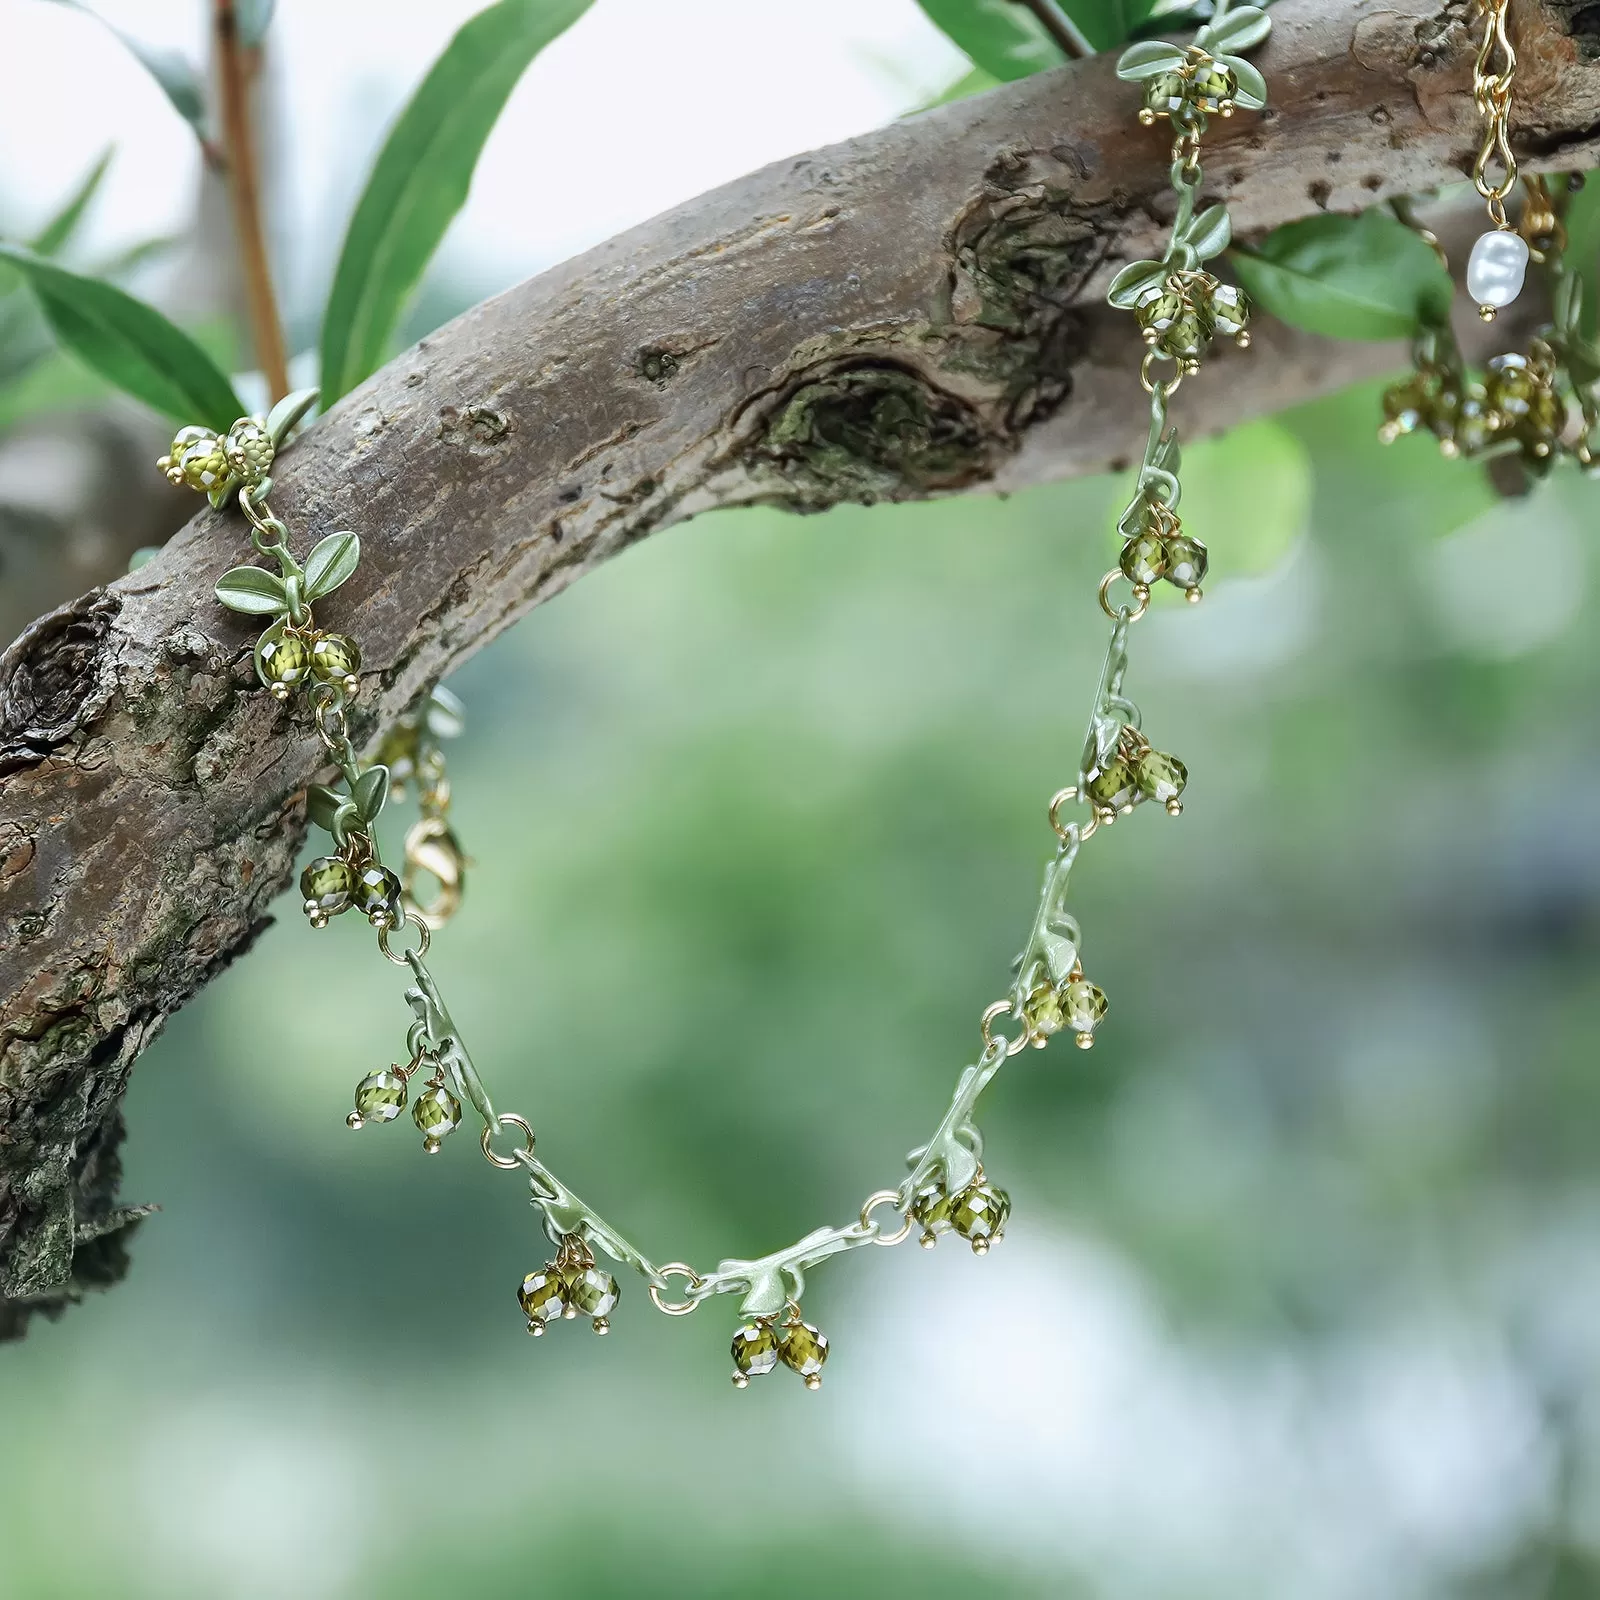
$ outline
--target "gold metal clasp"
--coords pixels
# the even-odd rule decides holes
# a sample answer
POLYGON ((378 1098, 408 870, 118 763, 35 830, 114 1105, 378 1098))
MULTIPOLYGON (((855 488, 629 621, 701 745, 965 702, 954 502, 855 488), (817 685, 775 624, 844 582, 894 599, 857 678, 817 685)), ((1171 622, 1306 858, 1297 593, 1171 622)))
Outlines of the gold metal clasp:
POLYGON ((404 843, 405 871, 403 877, 403 890, 408 911, 432 930, 440 929, 459 909, 463 894, 465 870, 471 864, 452 828, 442 817, 423 817, 408 830, 404 843), (436 880, 438 888, 431 898, 424 900, 419 896, 419 882, 424 875, 436 880))

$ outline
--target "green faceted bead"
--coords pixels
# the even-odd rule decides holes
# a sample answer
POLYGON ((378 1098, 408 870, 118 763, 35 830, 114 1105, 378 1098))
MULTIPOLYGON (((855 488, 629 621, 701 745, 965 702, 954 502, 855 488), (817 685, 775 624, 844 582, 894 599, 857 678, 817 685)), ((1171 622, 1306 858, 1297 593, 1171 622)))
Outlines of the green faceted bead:
POLYGON ((1065 1018, 1058 993, 1054 986, 1047 983, 1039 986, 1030 993, 1022 1007, 1022 1019, 1030 1034, 1046 1039, 1060 1031, 1065 1024, 1065 1018))
POLYGON ((312 673, 320 682, 341 684, 347 688, 352 687, 361 668, 361 652, 353 639, 339 634, 325 634, 318 638, 312 646, 310 664, 312 673))
POLYGON ((253 418, 237 420, 221 443, 228 468, 244 483, 254 487, 268 476, 274 457, 274 449, 270 437, 262 423, 253 418))
POLYGON ((348 863, 340 857, 325 856, 311 861, 301 874, 300 883, 304 911, 315 927, 325 926, 330 917, 342 913, 350 906, 355 886, 355 873, 348 863))
POLYGON ((263 677, 276 698, 286 699, 292 687, 305 680, 310 668, 311 655, 306 640, 297 633, 286 630, 262 646, 258 652, 263 677))
POLYGON ((932 1248, 940 1234, 950 1229, 950 1198, 942 1182, 923 1187, 914 1198, 910 1211, 911 1220, 922 1229, 921 1242, 925 1248, 932 1248))
POLYGON ((764 1375, 772 1371, 779 1361, 779 1337, 770 1323, 760 1322, 747 1324, 738 1330, 732 1340, 732 1356, 735 1366, 734 1381, 737 1387, 745 1387, 750 1377, 764 1375))
POLYGON ((396 1118, 406 1105, 407 1091, 405 1078, 396 1070, 384 1069, 368 1075, 357 1084, 354 1096, 355 1110, 347 1120, 351 1127, 358 1128, 368 1121, 386 1123, 396 1118))
POLYGON ((519 1301, 528 1320, 529 1332, 536 1335, 542 1334, 546 1325, 559 1319, 565 1311, 567 1304, 564 1275, 551 1263, 542 1268, 525 1276, 518 1294, 519 1301))
POLYGON ((1188 98, 1189 82, 1188 75, 1180 71, 1159 73, 1146 81, 1144 107, 1148 121, 1163 115, 1170 116, 1183 112, 1188 98))
POLYGON ((1237 91, 1237 79, 1232 70, 1216 62, 1209 62, 1195 68, 1190 78, 1189 98, 1197 108, 1209 114, 1225 109, 1225 103, 1231 103, 1237 91))
POLYGON ((353 897, 356 905, 375 927, 392 926, 397 915, 402 889, 401 881, 392 871, 373 862, 362 869, 355 879, 353 897))
POLYGON ((1067 1026, 1076 1033, 1079 1046, 1086 1049, 1092 1044, 1094 1031, 1103 1020, 1108 1009, 1105 994, 1095 985, 1079 978, 1067 984, 1062 991, 1062 1000, 1067 1026))
POLYGON ((1489 410, 1484 395, 1468 394, 1462 398, 1456 413, 1452 435, 1452 441, 1456 453, 1469 457, 1478 455, 1493 441, 1496 431, 1493 413, 1489 410))
POLYGON ((1166 578, 1180 589, 1197 594, 1208 570, 1208 551, 1203 543, 1185 534, 1174 534, 1166 540, 1168 563, 1166 578))
POLYGON ((820 1374, 828 1355, 829 1342, 825 1334, 811 1325, 800 1322, 787 1327, 780 1348, 781 1360, 792 1370, 805 1379, 807 1387, 814 1389, 820 1387, 820 1374))
POLYGON ((1232 339, 1242 347, 1249 345, 1248 327, 1251 311, 1251 304, 1244 291, 1234 285, 1218 283, 1210 295, 1210 307, 1215 333, 1232 339))
POLYGON ((200 446, 210 447, 217 437, 212 430, 198 426, 187 426, 177 430, 167 454, 157 461, 158 467, 174 486, 183 487, 188 481, 184 465, 184 458, 190 450, 200 446))
POLYGON ((1142 532, 1128 539, 1123 549, 1119 564, 1123 573, 1132 583, 1147 587, 1159 580, 1166 573, 1167 561, 1165 543, 1159 535, 1153 532, 1142 532))
POLYGON ((982 1181, 968 1187, 956 1198, 952 1211, 952 1224, 956 1232, 971 1243, 975 1253, 984 1254, 992 1244, 1001 1238, 1011 1208, 1007 1193, 982 1181))
POLYGON ((1132 805, 1138 797, 1138 788, 1134 773, 1129 764, 1118 755, 1113 757, 1107 765, 1090 779, 1087 788, 1088 797, 1097 809, 1114 813, 1132 805))
POLYGON ((462 1115, 462 1105, 453 1093, 441 1085, 432 1085, 417 1096, 412 1108, 413 1122, 424 1135, 424 1147, 430 1153, 436 1152, 444 1139, 459 1125, 462 1115))
POLYGON ((1384 422, 1379 431, 1379 437, 1387 443, 1401 436, 1413 432, 1425 421, 1432 399, 1431 387, 1422 377, 1414 376, 1386 389, 1382 398, 1384 422))
POLYGON ((208 493, 222 484, 231 474, 221 439, 207 428, 184 428, 175 437, 167 475, 171 481, 183 483, 197 492, 208 493))
POLYGON ((1154 349, 1184 365, 1195 365, 1205 353, 1211 339, 1211 325, 1208 318, 1198 308, 1189 308, 1171 321, 1154 342, 1154 349))
POLYGON ((1141 793, 1146 797, 1171 809, 1175 807, 1185 787, 1187 779, 1186 766, 1174 756, 1150 748, 1141 757, 1137 766, 1137 779, 1141 793))
POLYGON ((597 1332, 620 1300, 620 1287, 614 1275, 591 1263, 584 1267, 570 1269, 565 1276, 565 1291, 567 1300, 580 1314, 591 1317, 597 1323, 597 1332))

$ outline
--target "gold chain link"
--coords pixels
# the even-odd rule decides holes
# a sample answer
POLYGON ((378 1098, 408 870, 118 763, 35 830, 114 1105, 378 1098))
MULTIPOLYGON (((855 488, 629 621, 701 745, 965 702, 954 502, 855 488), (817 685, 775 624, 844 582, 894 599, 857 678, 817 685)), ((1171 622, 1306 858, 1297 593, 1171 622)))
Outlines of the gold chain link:
POLYGON ((1517 162, 1509 144, 1509 108, 1517 58, 1508 31, 1509 0, 1478 0, 1484 19, 1484 32, 1476 59, 1474 73, 1474 100, 1485 125, 1484 138, 1472 170, 1475 187, 1486 202, 1489 215, 1498 229, 1508 228, 1504 202, 1518 180, 1517 162), (1499 168, 1500 179, 1491 181, 1491 168, 1499 168))

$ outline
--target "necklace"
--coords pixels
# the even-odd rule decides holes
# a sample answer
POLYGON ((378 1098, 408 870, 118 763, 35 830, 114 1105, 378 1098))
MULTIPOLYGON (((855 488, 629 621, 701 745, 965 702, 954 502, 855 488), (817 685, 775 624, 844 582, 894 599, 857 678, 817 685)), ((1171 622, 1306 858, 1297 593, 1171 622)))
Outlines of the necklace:
POLYGON ((712 1271, 651 1259, 557 1178, 538 1152, 534 1128, 519 1114, 497 1111, 427 961, 432 937, 459 905, 464 859, 448 820, 449 786, 439 741, 453 731, 459 707, 441 690, 407 716, 364 766, 350 738, 346 711, 360 689, 361 651, 354 638, 319 627, 313 612, 355 572, 362 552, 355 532, 331 532, 299 559, 269 502, 273 461, 317 399, 314 390, 287 397, 264 418, 241 418, 224 436, 200 427, 181 428, 160 465, 171 480, 207 493, 219 509, 236 499, 256 553, 277 566, 235 566, 216 583, 219 603, 240 614, 271 619, 253 647, 257 677, 278 701, 307 707, 339 782, 308 790, 308 817, 330 836, 332 851, 309 863, 299 880, 305 913, 314 928, 354 908, 374 927, 380 954, 407 973, 406 1060, 367 1075, 356 1085, 350 1127, 392 1122, 408 1107, 428 1153, 437 1153, 471 1109, 481 1123, 480 1150, 493 1168, 523 1173, 554 1257, 523 1278, 517 1296, 530 1333, 541 1335, 558 1319, 585 1317, 604 1334, 622 1289, 604 1259, 637 1272, 661 1313, 686 1316, 717 1295, 738 1294, 743 1320, 731 1342, 736 1386, 786 1365, 814 1390, 829 1355, 829 1339, 801 1310, 808 1274, 830 1258, 868 1245, 895 1246, 917 1230, 925 1247, 952 1233, 982 1256, 1005 1234, 1010 1197, 986 1175, 976 1104, 1006 1060, 1066 1032, 1089 1049, 1108 1011, 1105 993, 1085 975, 1082 931, 1067 906, 1071 874, 1085 843, 1149 802, 1179 816, 1188 772, 1144 735, 1139 709, 1124 691, 1130 633, 1163 580, 1198 602, 1209 556, 1180 523, 1180 448, 1168 415, 1170 399, 1220 336, 1248 345, 1246 296, 1204 268, 1232 239, 1225 206, 1199 207, 1201 141, 1211 117, 1265 106, 1266 83, 1241 54, 1266 39, 1270 23, 1261 9, 1220 4, 1189 47, 1156 41, 1134 45, 1119 59, 1118 76, 1143 85, 1142 123, 1170 122, 1175 215, 1163 256, 1125 266, 1109 287, 1110 303, 1135 313, 1146 349, 1138 376, 1150 400, 1150 425, 1133 496, 1117 523, 1124 550, 1097 595, 1112 630, 1075 779, 1051 798, 1046 811, 1055 842, 1037 909, 1008 992, 981 1013, 979 1057, 961 1073, 945 1113, 896 1186, 874 1190, 846 1224, 818 1227, 787 1247, 753 1259, 723 1259, 712 1271), (404 877, 383 862, 375 827, 386 804, 414 782, 422 815, 406 836, 404 877), (422 899, 423 878, 437 880, 437 893, 422 899))

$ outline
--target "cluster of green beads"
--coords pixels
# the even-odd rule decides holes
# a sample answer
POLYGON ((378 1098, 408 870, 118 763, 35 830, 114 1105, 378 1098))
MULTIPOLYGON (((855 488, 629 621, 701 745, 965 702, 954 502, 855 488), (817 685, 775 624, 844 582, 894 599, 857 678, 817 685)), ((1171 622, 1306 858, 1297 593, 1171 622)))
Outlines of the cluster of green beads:
POLYGON ((1157 353, 1174 361, 1182 373, 1193 374, 1216 337, 1230 338, 1243 349, 1252 342, 1248 328, 1251 308, 1247 296, 1235 285, 1224 283, 1205 269, 1175 271, 1148 286, 1133 306, 1144 342, 1157 353))
POLYGON ((1168 118, 1176 131, 1183 132, 1203 124, 1203 118, 1209 115, 1232 116, 1239 85, 1234 70, 1196 47, 1190 47, 1188 61, 1147 79, 1139 121, 1146 126, 1152 126, 1162 117, 1168 118))
POLYGON ((1482 383, 1460 371, 1424 365, 1416 374, 1386 389, 1382 402, 1384 419, 1378 435, 1386 443, 1424 428, 1434 434, 1446 456, 1473 458, 1508 445, 1516 447, 1528 463, 1546 462, 1558 450, 1568 419, 1567 404, 1557 385, 1557 368, 1551 347, 1536 339, 1529 357, 1512 352, 1490 360, 1482 383))
POLYGON ((581 1315, 590 1317, 595 1333, 604 1335, 609 1329, 609 1315, 620 1300, 620 1286, 615 1276, 596 1264, 586 1244, 575 1236, 567 1237, 556 1259, 524 1277, 517 1295, 531 1335, 542 1336, 549 1324, 561 1318, 574 1319, 581 1315))
POLYGON ((1181 814, 1183 793, 1187 782, 1187 768, 1176 756, 1157 750, 1132 726, 1125 726, 1110 757, 1090 776, 1085 793, 1101 820, 1108 823, 1148 800, 1162 805, 1172 817, 1181 814))
POLYGON ((1196 604, 1202 597, 1202 586, 1208 570, 1209 557, 1207 546, 1201 541, 1183 532, 1181 522, 1173 512, 1158 509, 1146 502, 1144 513, 1136 529, 1127 538, 1119 558, 1119 568, 1142 597, 1154 584, 1164 580, 1183 592, 1187 600, 1196 604))
POLYGON ((281 701, 288 700, 295 688, 317 683, 335 685, 351 696, 358 691, 361 656, 358 644, 347 635, 284 626, 263 639, 256 653, 260 674, 272 695, 281 701))
MULTIPOLYGON (((369 1122, 384 1123, 394 1120, 406 1106, 408 1071, 396 1065, 369 1074, 357 1084, 354 1094, 354 1108, 345 1121, 350 1128, 359 1129, 369 1122)), ((459 1126, 462 1116, 460 1100, 436 1077, 416 1098, 411 1107, 414 1124, 423 1135, 424 1150, 428 1153, 437 1153, 444 1139, 459 1126)))
POLYGON ((156 463, 171 483, 211 495, 220 495, 239 487, 258 485, 267 479, 276 453, 265 423, 257 417, 239 418, 223 436, 201 425, 179 428, 166 455, 156 463))
POLYGON ((402 881, 393 871, 372 860, 358 866, 344 856, 325 856, 314 859, 301 873, 300 884, 304 912, 314 927, 325 927, 330 919, 354 907, 361 912, 375 928, 393 927, 399 918, 402 892, 402 881))
POLYGON ((1034 1043, 1041 1046, 1050 1038, 1063 1031, 1071 1031, 1080 1050, 1093 1047, 1095 1032, 1107 1013, 1108 1004, 1104 991, 1076 973, 1060 984, 1041 983, 1030 992, 1023 1004, 1022 1018, 1034 1043))
POLYGON ((758 1318, 742 1326, 734 1336, 731 1348, 734 1363, 733 1384, 740 1389, 747 1387, 750 1378, 771 1373, 780 1362, 801 1377, 809 1390, 817 1390, 821 1384, 821 1372, 829 1354, 829 1340, 821 1330, 803 1320, 797 1310, 792 1310, 781 1327, 776 1317, 758 1318))
MULTIPOLYGON (((985 1181, 981 1169, 972 1182, 952 1195, 942 1182, 927 1185, 914 1196, 909 1216, 922 1230, 920 1242, 924 1248, 933 1248, 942 1234, 952 1231, 969 1242, 974 1253, 981 1256, 1002 1238, 1011 1207, 1009 1194, 985 1181)), ((1099 999, 1099 1015, 1104 1015, 1104 997, 1094 990, 1099 999)))

